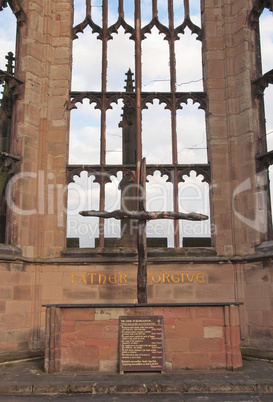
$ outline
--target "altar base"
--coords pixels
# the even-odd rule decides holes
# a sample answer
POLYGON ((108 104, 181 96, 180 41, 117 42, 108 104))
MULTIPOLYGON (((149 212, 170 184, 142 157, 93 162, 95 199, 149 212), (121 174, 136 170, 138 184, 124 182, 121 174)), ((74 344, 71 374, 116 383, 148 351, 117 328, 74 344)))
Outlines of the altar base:
POLYGON ((45 361, 45 372, 50 373, 75 370, 80 370, 104 372, 118 372, 118 365, 119 316, 163 316, 164 326, 165 372, 175 372, 186 369, 210 369, 223 368, 234 371, 242 366, 242 360, 240 348, 239 316, 238 311, 239 303, 214 303, 202 304, 195 304, 151 304, 147 305, 119 304, 115 305, 103 304, 99 305, 89 304, 73 305, 63 304, 46 306, 46 338, 45 361))

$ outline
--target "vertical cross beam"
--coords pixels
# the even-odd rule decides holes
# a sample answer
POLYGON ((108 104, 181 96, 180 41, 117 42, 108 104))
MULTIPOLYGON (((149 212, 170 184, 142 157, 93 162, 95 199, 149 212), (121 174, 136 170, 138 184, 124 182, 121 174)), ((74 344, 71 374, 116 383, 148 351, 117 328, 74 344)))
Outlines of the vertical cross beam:
POLYGON ((198 221, 208 219, 208 216, 196 213, 192 213, 186 214, 174 211, 175 212, 162 211, 146 212, 146 159, 143 158, 140 165, 139 177, 140 179, 138 195, 138 203, 139 209, 134 211, 115 210, 111 212, 103 211, 83 211, 78 213, 83 216, 97 216, 101 218, 113 218, 121 220, 124 219, 138 220, 138 238, 137 242, 138 254, 137 292, 138 303, 147 303, 147 250, 146 225, 148 220, 161 219, 175 219, 173 220, 181 219, 198 221))
MULTIPOLYGON (((147 247, 146 228, 147 220, 138 220, 138 237, 137 241, 138 255, 138 262, 137 285, 137 291, 138 303, 147 303, 147 247)), ((143 158, 141 162, 140 169, 140 175, 139 198, 139 211, 146 211, 146 158, 143 158)))

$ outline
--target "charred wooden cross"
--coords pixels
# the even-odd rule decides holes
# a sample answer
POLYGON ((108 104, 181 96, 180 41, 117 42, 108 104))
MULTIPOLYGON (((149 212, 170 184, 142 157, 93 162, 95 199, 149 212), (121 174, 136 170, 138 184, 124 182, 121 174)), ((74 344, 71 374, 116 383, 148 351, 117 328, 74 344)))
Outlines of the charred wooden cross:
POLYGON ((187 213, 189 214, 169 211, 170 212, 158 211, 150 212, 146 211, 146 199, 145 195, 146 191, 146 161, 143 157, 140 167, 140 179, 138 199, 139 203, 139 210, 135 211, 130 211, 116 210, 111 212, 103 211, 86 211, 78 212, 83 216, 93 217, 114 218, 119 220, 124 219, 138 220, 138 236, 137 240, 138 258, 137 290, 138 303, 147 303, 147 251, 146 228, 146 221, 158 219, 172 219, 174 220, 179 219, 196 221, 207 220, 209 216, 197 213, 187 213))

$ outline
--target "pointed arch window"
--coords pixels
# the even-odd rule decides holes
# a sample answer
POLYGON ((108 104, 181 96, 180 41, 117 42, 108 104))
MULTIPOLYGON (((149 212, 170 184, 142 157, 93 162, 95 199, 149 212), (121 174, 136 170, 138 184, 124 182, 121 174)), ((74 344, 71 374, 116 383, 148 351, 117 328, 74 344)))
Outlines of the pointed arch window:
MULTIPOLYGON (((177 82, 177 71, 183 71, 183 60, 176 49, 176 45, 187 31, 194 35, 196 43, 202 45, 203 35, 201 24, 199 0, 195 1, 184 0, 179 7, 173 0, 145 2, 141 0, 120 0, 116 1, 102 0, 100 5, 91 0, 86 0, 86 12, 81 22, 73 27, 73 39, 79 42, 87 30, 91 28, 93 37, 101 43, 101 54, 94 53, 90 62, 94 66, 94 60, 101 59, 101 77, 94 87, 100 89, 80 91, 72 91, 70 95, 69 110, 75 109, 87 99, 91 107, 100 113, 99 124, 100 135, 99 164, 91 162, 85 165, 75 164, 68 165, 67 170, 68 184, 79 178, 84 170, 94 178, 93 182, 99 184, 99 209, 104 211, 109 195, 105 193, 110 189, 109 183, 116 177, 119 184, 119 193, 112 191, 115 197, 123 202, 126 194, 132 200, 134 196, 134 187, 139 183, 138 170, 142 157, 148 155, 147 176, 155 188, 157 182, 165 184, 167 191, 163 191, 159 194, 171 194, 172 211, 179 212, 179 187, 185 182, 184 176, 190 176, 192 171, 206 183, 210 183, 210 167, 206 157, 198 158, 198 150, 194 153, 195 159, 194 163, 189 158, 184 162, 178 155, 178 148, 182 142, 178 135, 179 127, 183 126, 176 116, 190 101, 198 108, 202 120, 207 112, 207 97, 203 89, 202 65, 197 67, 195 79, 188 83, 188 77, 181 78, 181 82, 177 82), (114 46, 116 34, 121 35, 128 40, 128 49, 134 49, 131 65, 125 65, 123 51, 127 52, 127 45, 121 48, 114 46), (108 81, 113 76, 113 64, 108 60, 111 55, 116 58, 115 71, 118 80, 126 75, 123 91, 112 90, 108 81), (120 130, 109 127, 113 110, 118 110, 119 105, 123 105, 119 126, 120 130), (161 64, 160 44, 163 39, 165 46, 164 59, 161 64), (121 153, 120 158, 108 157, 108 151, 116 151, 121 153), (161 118, 168 119, 167 124, 160 124, 161 118), (164 161, 164 154, 167 149, 169 158, 164 161), (156 55, 151 59, 151 51, 156 55), (101 21, 96 14, 101 14, 101 21), (163 178, 160 182, 158 175, 163 178)), ((181 245, 178 221, 171 221, 172 233, 168 244, 177 248, 181 245)), ((134 244, 126 227, 126 222, 121 222, 121 237, 116 244, 125 246, 134 244)), ((100 218, 98 233, 100 247, 105 246, 107 234, 104 219, 100 218)), ((202 132, 202 152, 207 155, 206 134, 202 132)), ((191 130, 188 126, 187 135, 197 138, 194 123, 191 130)), ((92 154, 92 134, 85 146, 92 154)), ((195 70, 196 59, 193 51, 191 69, 195 70)), ((133 210, 138 207, 134 202, 128 202, 133 210)), ((185 40, 185 53, 187 52, 187 41, 185 40)), ((194 118, 199 116, 197 111, 194 118)), ((72 112, 76 116, 77 110, 72 112)))
POLYGON ((17 0, 9 1, 0 0, 0 88, 2 86, 2 91, 0 97, 0 243, 10 242, 7 233, 8 211, 6 203, 6 190, 7 184, 12 175, 19 171, 18 165, 20 158, 14 155, 14 148, 15 134, 12 122, 14 118, 14 109, 16 100, 22 93, 23 82, 17 78, 18 72, 16 66, 16 57, 14 57, 16 46, 16 36, 18 36, 18 30, 16 33, 16 25, 20 24, 26 21, 26 16, 20 4, 17 0))
POLYGON ((264 175, 265 190, 268 195, 267 200, 267 211, 268 223, 267 227, 268 239, 273 239, 272 218, 272 187, 273 177, 272 173, 273 157, 273 129, 272 110, 273 104, 272 100, 273 88, 273 65, 272 61, 273 39, 273 4, 272 0, 256 0, 249 16, 249 23, 252 29, 254 29, 256 34, 256 45, 257 49, 256 54, 256 77, 252 82, 254 98, 256 101, 259 112, 259 126, 257 150, 257 171, 260 176, 264 175))

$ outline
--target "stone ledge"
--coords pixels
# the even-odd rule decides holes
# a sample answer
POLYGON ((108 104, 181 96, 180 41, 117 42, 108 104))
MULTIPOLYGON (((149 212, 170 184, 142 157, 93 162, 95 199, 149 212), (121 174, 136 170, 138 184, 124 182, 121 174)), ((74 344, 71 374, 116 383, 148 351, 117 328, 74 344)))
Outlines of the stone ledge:
MULTIPOLYGON (((103 248, 98 249, 86 248, 81 249, 73 248, 64 249, 60 254, 53 257, 24 257, 20 249, 14 246, 2 244, 0 247, 0 261, 15 261, 24 262, 30 264, 66 264, 70 265, 90 263, 103 264, 111 262, 112 263, 137 263, 138 260, 136 248, 126 249, 119 248, 113 252, 113 249, 103 248)), ((201 264, 207 263, 216 264, 231 264, 256 262, 273 259, 273 247, 270 251, 260 250, 253 254, 239 255, 231 256, 217 255, 215 248, 196 248, 169 249, 163 249, 159 248, 153 249, 148 249, 148 263, 154 263, 163 264, 168 262, 184 264, 194 263, 201 264)))
POLYGON ((273 349, 271 350, 265 350, 249 347, 241 347, 241 350, 243 358, 249 359, 260 360, 272 361, 273 363, 273 349))
MULTIPOLYGON (((129 248, 117 247, 116 249, 104 247, 99 248, 68 248, 62 251, 62 257, 80 258, 89 257, 94 257, 94 258, 102 256, 103 257, 120 258, 133 257, 137 258, 137 248, 129 248)), ((154 248, 148 248, 147 252, 148 258, 164 258, 187 257, 203 257, 216 256, 217 254, 216 250, 211 247, 197 247, 175 248, 162 248, 158 247, 154 248)))
POLYGON ((34 351, 24 350, 22 351, 18 351, 2 353, 0 355, 0 365, 2 365, 6 363, 9 364, 15 364, 22 361, 33 360, 33 359, 42 358, 44 352, 42 350, 38 351, 34 351))
POLYGON ((255 249, 257 253, 266 253, 273 252, 273 240, 269 240, 271 241, 265 241, 256 246, 255 249))
POLYGON ((170 393, 219 392, 253 392, 266 393, 273 392, 273 365, 265 362, 257 361, 244 361, 244 365, 241 370, 232 372, 218 369, 207 371, 185 370, 181 373, 162 374, 154 373, 148 375, 141 373, 137 375, 104 374, 95 372, 72 372, 50 375, 43 372, 43 359, 9 365, 0 367, 0 395, 15 394, 44 394, 57 393, 62 394, 81 393, 85 392, 94 394, 125 393, 127 389, 134 389, 134 393, 142 392, 145 385, 147 394, 157 394, 160 392, 170 393))
POLYGON ((69 308, 117 308, 115 307, 122 308, 127 308, 160 307, 213 307, 217 306, 221 307, 228 306, 236 306, 243 305, 243 302, 237 302, 199 302, 177 303, 140 303, 136 304, 130 303, 89 303, 67 304, 69 303, 64 304, 58 303, 60 304, 45 304, 41 307, 46 307, 69 308))
POLYGON ((4 255, 20 256, 22 255, 22 251, 17 247, 9 244, 0 243, 0 256, 1 254, 4 255))

